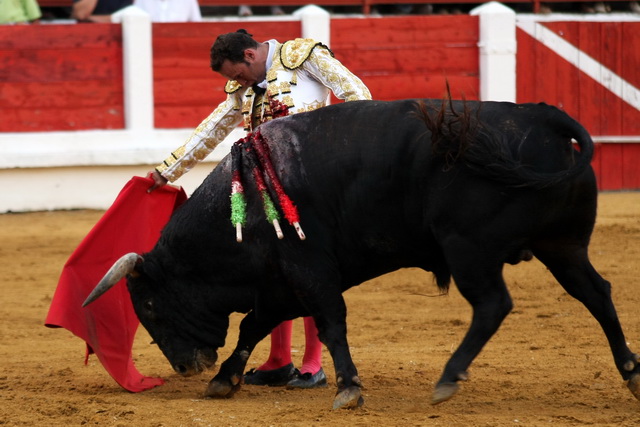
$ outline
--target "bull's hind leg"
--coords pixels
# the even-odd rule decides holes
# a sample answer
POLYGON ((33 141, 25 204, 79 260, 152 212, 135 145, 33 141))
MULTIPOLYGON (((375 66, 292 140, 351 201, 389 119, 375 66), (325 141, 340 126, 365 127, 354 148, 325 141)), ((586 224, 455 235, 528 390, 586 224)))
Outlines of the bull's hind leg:
POLYGON ((636 398, 640 400, 640 356, 631 352, 627 345, 611 296, 611 285, 599 275, 588 259, 587 248, 575 245, 569 245, 557 242, 545 249, 537 248, 533 253, 544 263, 554 276, 569 294, 584 304, 601 326, 609 343, 615 363, 624 380, 628 381, 627 385, 636 398))
MULTIPOLYGON (((457 286, 461 293, 472 306, 473 310, 472 322, 468 331, 460 345, 446 364, 444 371, 435 388, 432 398, 432 404, 440 403, 452 397, 458 389, 458 381, 467 379, 467 370, 469 366, 485 345, 498 329, 504 319, 512 309, 512 302, 502 277, 500 264, 486 260, 481 263, 477 256, 473 265, 456 266, 452 264, 452 273, 457 286), (494 268, 488 268, 492 263, 494 268)), ((457 256, 459 260, 464 257, 457 256)))

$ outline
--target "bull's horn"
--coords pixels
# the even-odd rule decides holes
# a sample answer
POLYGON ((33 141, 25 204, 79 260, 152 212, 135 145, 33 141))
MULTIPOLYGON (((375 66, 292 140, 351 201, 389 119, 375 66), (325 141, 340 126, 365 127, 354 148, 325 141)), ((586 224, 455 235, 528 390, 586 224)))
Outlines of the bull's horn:
POLYGON ((142 257, 136 253, 128 253, 115 262, 114 264, 100 281, 81 306, 84 307, 93 302, 127 275, 133 272, 136 264, 139 260, 142 261, 142 257))

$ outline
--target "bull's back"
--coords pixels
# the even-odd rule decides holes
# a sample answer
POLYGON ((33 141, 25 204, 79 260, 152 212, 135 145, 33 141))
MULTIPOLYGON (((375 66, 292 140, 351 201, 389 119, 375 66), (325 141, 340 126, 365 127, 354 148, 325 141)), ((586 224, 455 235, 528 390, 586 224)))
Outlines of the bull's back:
POLYGON ((395 188, 399 183, 417 179, 427 166, 431 149, 428 130, 416 111, 416 104, 413 100, 391 102, 360 101, 341 104, 271 122, 260 130, 270 145, 275 161, 282 164, 283 179, 292 188, 302 187, 304 193, 308 190, 320 197, 337 201, 343 204, 345 200, 336 199, 336 192, 366 193, 370 199, 374 192, 389 197, 387 189, 395 188))
POLYGON ((435 249, 430 232, 425 222, 425 206, 427 202, 429 175, 433 169, 429 131, 417 111, 416 102, 408 100, 392 102, 363 101, 342 104, 272 122, 261 131, 271 146, 274 162, 288 166, 281 168, 282 183, 300 210, 301 220, 309 241, 320 240, 323 247, 331 248, 335 259, 344 266, 345 271, 356 273, 365 271, 367 275, 354 277, 354 282, 405 266, 424 266, 425 260, 435 258, 429 252, 435 249))
POLYGON ((570 177, 564 173, 575 164, 575 153, 570 143, 571 134, 582 128, 555 108, 543 105, 502 103, 454 102, 451 108, 481 127, 458 133, 455 115, 438 123, 441 100, 425 100, 423 109, 415 99, 390 102, 365 101, 341 104, 270 122, 259 129, 269 147, 285 189, 299 208, 309 245, 316 245, 348 275, 353 274, 353 283, 402 267, 417 266, 433 271, 445 265, 442 243, 454 233, 492 245, 507 258, 520 247, 526 247, 549 230, 574 229, 573 234, 589 234, 595 217, 595 184, 592 171, 582 167, 570 177), (442 135, 438 145, 433 137, 439 131, 442 135))

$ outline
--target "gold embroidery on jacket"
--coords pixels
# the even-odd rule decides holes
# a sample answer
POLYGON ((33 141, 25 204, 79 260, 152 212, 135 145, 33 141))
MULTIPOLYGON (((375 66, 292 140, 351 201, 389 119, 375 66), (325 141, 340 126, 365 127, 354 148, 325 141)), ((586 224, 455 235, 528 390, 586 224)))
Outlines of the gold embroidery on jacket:
POLYGON ((308 104, 304 104, 300 109, 299 107, 298 112, 306 112, 313 111, 322 107, 326 106, 326 103, 321 101, 315 101, 315 102, 308 104))
POLYGON ((281 94, 291 93, 291 86, 290 82, 282 81, 284 82, 280 82, 278 86, 277 84, 277 91, 280 95, 281 94))
POLYGON ((327 46, 321 43, 311 39, 306 39, 298 38, 293 40, 288 41, 283 44, 280 50, 280 59, 284 67, 289 70, 294 70, 302 65, 308 58, 316 46, 321 46, 329 52, 333 57, 333 54, 327 46))
MULTIPOLYGON (((277 80, 277 70, 272 67, 267 71, 267 73, 266 78, 267 82, 272 82, 276 80, 277 80)), ((274 56, 277 56, 277 52, 276 53, 275 51, 274 56)))
POLYGON ((236 92, 242 88, 242 87, 237 81, 233 80, 229 80, 226 84, 224 90, 227 94, 231 94, 236 92))
POLYGON ((281 102, 286 105, 289 109, 293 108, 295 105, 294 101, 292 97, 288 95, 286 95, 282 97, 281 102))

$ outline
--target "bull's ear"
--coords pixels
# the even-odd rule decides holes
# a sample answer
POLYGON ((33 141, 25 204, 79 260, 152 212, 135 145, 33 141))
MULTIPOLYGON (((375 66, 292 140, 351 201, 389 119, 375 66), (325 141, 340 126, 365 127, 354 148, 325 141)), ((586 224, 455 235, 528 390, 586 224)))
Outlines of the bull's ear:
POLYGON ((138 255, 134 266, 132 270, 128 273, 127 277, 137 278, 141 276, 142 271, 142 267, 144 262, 144 258, 142 256, 138 255))

